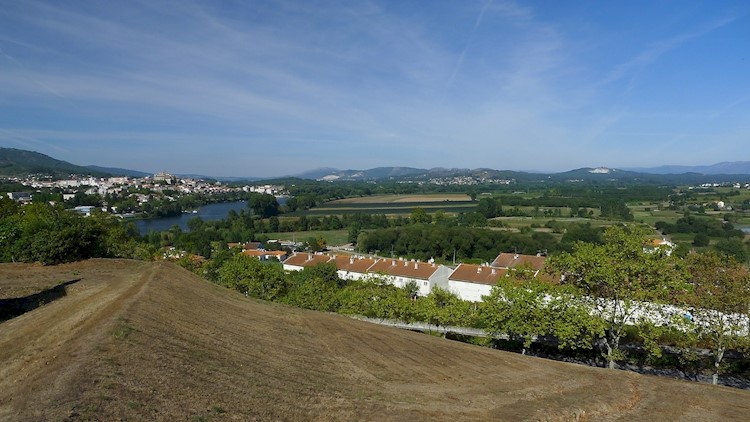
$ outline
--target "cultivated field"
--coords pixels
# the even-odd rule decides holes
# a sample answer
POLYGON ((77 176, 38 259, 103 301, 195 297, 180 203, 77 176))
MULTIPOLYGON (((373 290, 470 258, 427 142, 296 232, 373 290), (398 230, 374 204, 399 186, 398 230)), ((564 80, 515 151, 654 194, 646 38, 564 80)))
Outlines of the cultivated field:
POLYGON ((392 204, 405 203, 436 202, 448 202, 446 201, 468 202, 472 200, 467 194, 445 193, 440 194, 416 194, 394 195, 376 195, 343 199, 329 202, 328 204, 333 204, 337 205, 344 204, 392 204))
POLYGON ((420 207, 430 214, 442 210, 449 214, 456 214, 462 212, 473 212, 478 202, 473 202, 468 195, 462 194, 422 194, 400 195, 378 195, 343 199, 328 202, 306 211, 294 213, 298 215, 316 216, 329 215, 337 215, 357 213, 395 215, 403 215, 410 214, 414 208, 420 207))
POLYGON ((302 242, 312 238, 322 237, 326 240, 328 245, 333 245, 333 246, 346 244, 348 241, 348 230, 320 230, 318 231, 279 232, 266 233, 265 235, 271 239, 302 242))
POLYGON ((63 297, 0 325, 0 421, 152 420, 180 421, 266 420, 561 420, 687 420, 746 420, 750 411, 750 392, 718 386, 705 385, 537 359, 370 324, 335 315, 307 311, 252 300, 202 280, 172 264, 111 260, 94 260, 56 267, 0 265, 0 286, 16 283, 20 273, 28 279, 60 281, 80 278, 63 297))

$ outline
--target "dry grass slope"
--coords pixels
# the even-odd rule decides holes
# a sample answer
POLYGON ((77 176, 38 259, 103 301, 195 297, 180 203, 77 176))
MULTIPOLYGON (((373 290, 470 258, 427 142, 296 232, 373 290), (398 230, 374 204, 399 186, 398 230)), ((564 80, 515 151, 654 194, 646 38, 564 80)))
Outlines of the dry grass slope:
POLYGON ((332 420, 746 420, 750 414, 750 392, 546 361, 373 325, 345 318, 251 300, 202 280, 171 264, 127 261, 93 260, 56 267, 0 266, 0 286, 13 283, 19 274, 42 281, 81 277, 65 297, 0 325, 0 420, 332 420))

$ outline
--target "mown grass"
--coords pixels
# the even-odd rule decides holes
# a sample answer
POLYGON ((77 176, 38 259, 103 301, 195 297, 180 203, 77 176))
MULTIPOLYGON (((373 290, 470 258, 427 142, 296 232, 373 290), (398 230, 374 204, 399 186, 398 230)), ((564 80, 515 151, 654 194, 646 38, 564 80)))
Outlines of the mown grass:
POLYGON ((116 326, 113 332, 113 337, 118 340, 124 340, 135 330, 134 325, 130 324, 128 320, 121 316, 117 320, 116 326))

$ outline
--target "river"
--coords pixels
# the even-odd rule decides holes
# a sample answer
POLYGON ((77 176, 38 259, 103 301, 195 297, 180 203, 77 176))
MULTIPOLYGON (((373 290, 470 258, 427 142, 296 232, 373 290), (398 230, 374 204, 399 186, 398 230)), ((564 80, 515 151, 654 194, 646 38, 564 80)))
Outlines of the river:
POLYGON ((187 223, 191 218, 199 217, 206 221, 214 221, 226 218, 230 210, 234 210, 239 213, 240 210, 244 209, 248 211, 246 201, 233 201, 235 202, 214 203, 201 206, 196 213, 186 213, 176 216, 152 219, 147 219, 135 220, 135 223, 141 235, 145 235, 150 231, 164 231, 169 229, 174 225, 178 225, 183 231, 187 231, 187 223))

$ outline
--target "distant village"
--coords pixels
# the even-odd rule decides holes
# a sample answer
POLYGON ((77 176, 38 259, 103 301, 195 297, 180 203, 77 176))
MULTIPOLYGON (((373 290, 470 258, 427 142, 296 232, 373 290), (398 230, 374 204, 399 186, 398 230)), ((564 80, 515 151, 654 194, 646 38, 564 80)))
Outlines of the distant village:
MULTIPOLYGON (((27 192, 8 192, 6 196, 21 203, 31 203, 35 192, 39 192, 43 189, 56 190, 61 191, 63 202, 71 200, 80 192, 90 195, 98 195, 103 198, 109 195, 128 195, 141 205, 153 199, 153 193, 162 194, 164 199, 173 200, 182 195, 199 194, 209 196, 240 191, 262 193, 278 196, 286 193, 284 186, 266 184, 262 185, 229 186, 219 181, 207 181, 202 179, 188 178, 181 178, 167 172, 161 172, 153 175, 140 178, 122 176, 118 177, 99 178, 88 176, 81 176, 71 175, 69 179, 57 180, 52 180, 48 177, 40 176, 30 176, 23 178, 8 178, 10 182, 17 183, 30 188, 27 192)), ((94 207, 86 206, 76 207, 76 211, 88 215, 94 207)), ((109 208, 105 206, 102 210, 117 213, 117 209, 109 208)))

